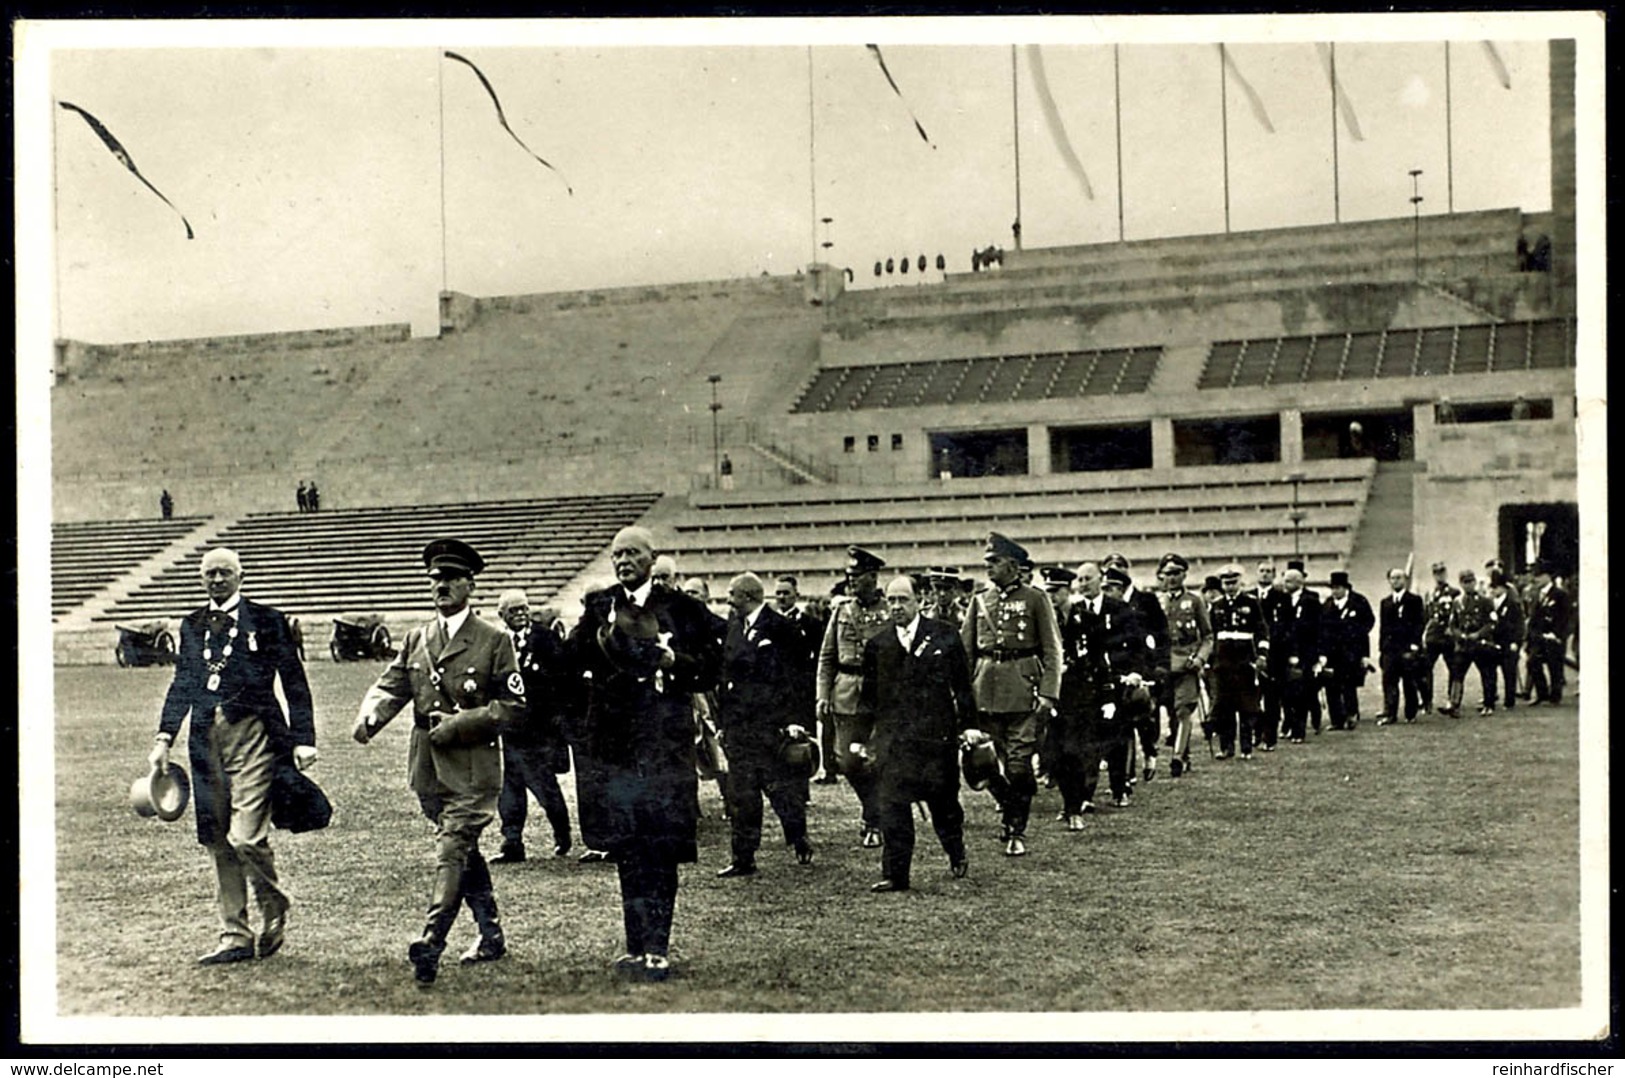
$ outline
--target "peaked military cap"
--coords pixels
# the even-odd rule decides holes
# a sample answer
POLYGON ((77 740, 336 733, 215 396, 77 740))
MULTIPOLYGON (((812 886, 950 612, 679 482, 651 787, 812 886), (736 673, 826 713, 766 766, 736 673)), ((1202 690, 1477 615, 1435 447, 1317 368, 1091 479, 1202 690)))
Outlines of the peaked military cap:
POLYGON ((1337 570, 1330 573, 1329 582, 1333 586, 1351 587, 1349 573, 1343 570, 1337 570))
POLYGON ((1118 586, 1127 587, 1130 583, 1130 577, 1125 571, 1115 565, 1107 568, 1102 572, 1102 580, 1104 584, 1114 584, 1118 586))
POLYGON ((1240 578, 1243 574, 1243 569, 1238 563, 1232 562, 1223 566, 1219 571, 1218 575, 1220 579, 1240 578))
POLYGON ((984 560, 999 557, 1008 558, 1019 563, 1031 563, 1026 549, 1004 536, 996 532, 990 532, 986 538, 984 550, 984 560))
POLYGON ((1444 571, 1448 568, 1444 561, 1440 560, 1432 563, 1431 570, 1437 572, 1444 571))
POLYGON ((1076 579, 1077 574, 1072 570, 1062 566, 1050 566, 1042 569, 1042 577, 1047 586, 1057 587, 1068 586, 1076 579))
POLYGON ((1159 563, 1158 572, 1163 572, 1171 567, 1182 572, 1189 570, 1189 561, 1179 554, 1170 552, 1164 555, 1159 563))
POLYGON ((1125 556, 1120 553, 1115 552, 1107 554, 1101 561, 1100 564, 1103 569, 1115 567, 1126 571, 1130 568, 1129 563, 1125 556))
POLYGON ((886 564, 883 559, 868 551, 856 546, 848 546, 847 551, 847 572, 859 575, 870 572, 876 572, 886 564))
POLYGON ((422 559, 430 574, 466 576, 471 578, 483 570, 486 562, 473 547, 463 541, 451 538, 443 538, 432 541, 424 548, 422 559))

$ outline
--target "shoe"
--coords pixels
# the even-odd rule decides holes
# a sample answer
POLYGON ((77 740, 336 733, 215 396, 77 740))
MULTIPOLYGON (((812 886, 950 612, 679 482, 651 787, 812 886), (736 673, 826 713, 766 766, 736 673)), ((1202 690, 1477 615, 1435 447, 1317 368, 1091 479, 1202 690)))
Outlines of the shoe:
POLYGON ((490 859, 490 864, 510 864, 523 862, 527 859, 523 842, 504 842, 497 856, 490 859))
POLYGON ((1156 765, 1157 757, 1149 756, 1142 773, 1142 777, 1144 781, 1148 782, 1154 779, 1156 770, 1156 765))
POLYGON ((810 841, 803 839, 794 845, 796 860, 803 865, 809 865, 813 863, 814 857, 814 850, 810 841))
POLYGON ((1125 808, 1129 807, 1130 803, 1129 795, 1123 794, 1115 797, 1113 803, 1116 808, 1125 808))
POLYGON ((1018 836, 1013 836, 1007 841, 1005 849, 1005 854, 1012 857, 1023 856, 1027 853, 1023 837, 1018 836))
POLYGON ((666 981, 672 972, 669 960, 666 955, 648 954, 644 956, 643 980, 656 983, 666 981))
POLYGON ((1214 760, 1227 760, 1230 756, 1230 752, 1223 750, 1221 750, 1214 755, 1214 760))
POLYGON ((612 972, 621 978, 641 978, 645 965, 645 955, 627 953, 616 959, 612 965, 612 972))
POLYGON ((568 855, 571 851, 573 847, 572 841, 568 835, 561 838, 556 838, 553 850, 553 856, 556 858, 562 858, 568 855))
POLYGON ((426 938, 421 938, 409 944, 408 957, 414 968, 414 978, 419 985, 426 987, 433 984, 437 977, 439 963, 443 945, 437 945, 426 938))
POLYGON ((950 870, 953 878, 962 879, 968 875, 968 860, 964 858, 951 861, 950 870))
POLYGON ((909 890, 909 885, 905 882, 901 882, 888 879, 883 879, 870 886, 871 893, 885 893, 909 890))
POLYGON ((1296 736, 1289 739, 1292 744, 1304 744, 1306 739, 1300 736, 1296 736))
POLYGON ((499 960, 506 955, 505 939, 502 935, 488 936, 481 934, 460 957, 460 964, 474 964, 499 960))
POLYGON ((285 940, 288 905, 284 905, 266 914, 264 924, 258 942, 258 956, 263 959, 270 957, 280 950, 285 940))
POLYGON ((1176 758, 1170 761, 1169 770, 1170 777, 1178 779, 1187 767, 1181 759, 1176 758))
POLYGON ((1096 811, 1094 803, 1091 801, 1085 800, 1080 807, 1080 814, 1091 814, 1096 811))
POLYGON ((1479 716, 1489 716, 1495 714, 1495 708, 1491 706, 1481 706, 1478 712, 1479 716))
POLYGON ((579 856, 578 863, 600 863, 612 861, 611 857, 607 852, 593 849, 588 849, 579 856))
POLYGON ((255 949, 252 945, 242 944, 229 945, 223 942, 214 950, 198 958, 198 965, 206 965, 229 964, 255 959, 255 949))
POLYGON ((1417 721, 1417 716, 1413 715, 1409 715, 1404 720, 1406 724, 1415 724, 1417 721))
POLYGON ((865 827, 860 838, 860 847, 869 849, 881 847, 883 843, 882 834, 877 828, 865 827))
POLYGON ((1250 760, 1253 758, 1251 752, 1244 752, 1240 753, 1238 759, 1243 760, 1250 760))
POLYGON ((1387 715, 1379 715, 1376 719, 1376 726, 1381 727, 1395 724, 1395 719, 1387 715))
POLYGON ((1063 810, 1063 811, 1057 813, 1054 819, 1058 822, 1066 822, 1069 818, 1068 814, 1063 810))
POLYGON ((756 865, 751 862, 733 862, 715 874, 720 878, 736 878, 754 875, 757 871, 756 865))
POLYGON ((838 776, 832 775, 824 775, 812 781, 817 785, 834 785, 838 783, 838 776))
POLYGON ((1083 831, 1085 828, 1085 820, 1081 813, 1069 816, 1067 820, 1067 830, 1074 832, 1083 831))
POLYGON ((1276 750, 1276 746, 1271 744, 1267 744, 1260 747, 1259 751, 1266 752, 1272 752, 1276 750))

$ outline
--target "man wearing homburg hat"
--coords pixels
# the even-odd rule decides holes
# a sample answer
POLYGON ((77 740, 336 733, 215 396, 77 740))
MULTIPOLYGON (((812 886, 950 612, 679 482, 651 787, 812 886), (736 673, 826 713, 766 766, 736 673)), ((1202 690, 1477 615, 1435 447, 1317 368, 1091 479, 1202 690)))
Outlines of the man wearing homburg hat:
POLYGON ((280 764, 289 759, 300 772, 317 762, 312 696, 283 613, 240 596, 242 568, 236 552, 217 547, 203 555, 200 574, 210 602, 182 619, 174 678, 166 696, 149 765, 167 772, 169 748, 189 714, 192 722, 189 745, 198 841, 209 848, 215 862, 220 945, 198 960, 208 966, 274 955, 284 942, 289 899, 280 887, 269 836, 272 824, 273 784, 280 764), (250 884, 264 919, 257 950, 246 908, 250 884), (286 718, 273 690, 279 677, 289 710, 286 718))
POLYGON ((1490 596, 1491 646, 1481 653, 1481 664, 1488 664, 1489 708, 1495 708, 1497 672, 1504 687, 1503 710, 1511 711, 1516 707, 1518 655, 1526 637, 1522 608, 1515 595, 1511 580, 1503 569, 1495 568, 1489 572, 1490 596))
POLYGON ((861 846, 871 849, 882 845, 873 763, 867 756, 870 731, 860 709, 863 650, 869 639, 891 626, 891 617, 878 585, 878 571, 886 564, 881 558, 862 548, 851 546, 847 550, 846 594, 836 599, 826 626, 818 658, 816 711, 820 723, 834 727, 838 771, 848 779, 862 806, 861 846))
POLYGON ((1572 602, 1567 592, 1554 581, 1551 566, 1547 561, 1537 561, 1532 569, 1535 578, 1536 590, 1531 602, 1527 622, 1530 679, 1536 703, 1560 704, 1565 682, 1565 657, 1566 641, 1571 630, 1572 602))
POLYGON ((1053 605, 1043 592, 1020 583, 1020 565, 1029 561, 1025 548, 994 531, 987 536, 983 555, 992 588, 977 595, 966 614, 960 631, 972 666, 972 684, 981 728, 992 736, 1004 769, 988 786, 1002 810, 1005 854, 1018 857, 1026 853, 1025 834, 1036 784, 1033 768, 1042 716, 1052 715, 1058 697, 1061 669, 1060 636, 1053 605))
MULTIPOLYGON (((1213 634, 1204 600, 1184 587, 1189 562, 1178 553, 1168 553, 1161 559, 1157 573, 1161 587, 1161 601, 1167 622, 1168 654, 1168 676, 1162 687, 1162 705, 1168 712, 1172 745, 1170 774, 1177 778, 1189 763, 1189 752, 1194 714, 1200 702, 1200 681, 1213 646, 1213 634)), ((1146 779, 1154 773, 1156 730, 1153 725, 1147 755, 1146 779)))
POLYGON ((1321 650, 1326 659, 1326 686, 1330 725, 1333 730, 1354 729, 1358 721, 1358 690, 1364 683, 1370 662, 1370 639, 1376 620, 1369 601, 1353 588, 1347 570, 1336 570, 1329 575, 1331 597, 1322 607, 1322 633, 1321 650))
POLYGON ((1114 551, 1102 558, 1103 586, 1109 595, 1126 603, 1135 614, 1139 637, 1145 641, 1149 663, 1145 684, 1125 694, 1118 718, 1129 725, 1131 733, 1128 767, 1128 780, 1131 786, 1135 780, 1133 765, 1133 743, 1137 739, 1145 759, 1145 775, 1148 779, 1154 775, 1160 719, 1158 712, 1161 688, 1169 679, 1169 642, 1167 616, 1158 593, 1138 588, 1129 573, 1130 565, 1125 555, 1114 551))
POLYGON ((664 981, 670 973, 669 948, 681 864, 697 861, 698 790, 693 697, 716 686, 722 647, 704 603, 684 593, 655 586, 650 575, 655 556, 653 537, 644 527, 628 527, 615 534, 609 551, 617 583, 586 595, 583 614, 566 641, 568 661, 584 682, 589 752, 603 768, 607 852, 613 857, 619 874, 626 952, 613 964, 617 974, 637 980, 664 981))
POLYGON ((1303 743, 1312 697, 1316 694, 1315 680, 1323 663, 1321 648, 1321 605, 1318 595, 1304 587, 1305 567, 1303 560, 1289 560, 1282 578, 1285 598, 1277 607, 1277 620, 1270 625, 1270 676, 1280 685, 1283 715, 1283 734, 1291 743, 1303 743))
POLYGON ((472 964, 500 959, 507 950, 488 867, 478 848, 480 835, 494 821, 504 774, 499 737, 525 706, 525 687, 509 634, 473 615, 468 605, 476 575, 484 569, 485 561, 468 543, 449 538, 432 540, 422 552, 437 616, 408 632, 399 653, 364 696, 352 733, 359 743, 366 744, 410 702, 413 724, 408 747, 408 779, 425 816, 437 826, 436 868, 425 927, 407 950, 419 986, 434 984, 449 933, 465 901, 477 925, 479 934, 461 960, 472 964))

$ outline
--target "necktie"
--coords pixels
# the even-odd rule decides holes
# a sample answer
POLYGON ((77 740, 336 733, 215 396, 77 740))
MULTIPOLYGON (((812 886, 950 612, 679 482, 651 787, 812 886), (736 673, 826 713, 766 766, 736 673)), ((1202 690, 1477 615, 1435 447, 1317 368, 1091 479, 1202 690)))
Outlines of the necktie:
POLYGON ((207 621, 210 632, 217 634, 227 633, 235 621, 226 611, 214 610, 209 613, 207 621))

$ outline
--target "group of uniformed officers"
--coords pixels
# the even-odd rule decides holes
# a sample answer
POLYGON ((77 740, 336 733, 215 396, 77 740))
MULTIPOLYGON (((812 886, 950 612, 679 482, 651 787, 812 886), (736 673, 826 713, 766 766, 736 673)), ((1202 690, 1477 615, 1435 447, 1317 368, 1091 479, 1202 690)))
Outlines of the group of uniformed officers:
MULTIPOLYGON (((527 796, 542 803, 559 857, 572 851, 570 815, 555 775, 574 768, 583 861, 613 861, 619 874, 627 952, 613 966, 630 979, 665 980, 680 864, 698 860, 699 776, 718 780, 732 836, 723 879, 755 875, 767 799, 799 864, 815 859, 808 829, 809 783, 848 782, 861 804, 860 847, 880 849, 879 893, 910 888, 916 806, 923 806, 956 879, 969 871, 959 786, 990 792, 1000 811, 1003 854, 1026 855, 1033 801, 1042 782, 1059 790, 1064 828, 1084 831, 1104 772, 1114 807, 1128 807, 1135 783, 1154 779, 1162 749, 1172 778, 1192 773, 1191 744, 1200 730, 1215 762, 1304 741, 1308 728, 1354 729, 1377 616, 1343 571, 1332 572, 1328 599, 1306 587, 1303 562, 1260 563, 1252 587, 1232 562, 1197 591, 1187 587, 1188 560, 1171 552, 1158 561, 1155 591, 1137 586, 1121 553, 1071 567, 1037 567, 1018 543, 992 532, 983 547, 987 586, 972 591, 951 568, 881 578, 884 560, 854 545, 825 621, 804 610, 794 576, 777 577, 771 603, 761 577, 744 572, 728 582, 726 619, 709 609, 702 580, 680 588, 644 528, 621 530, 610 547, 616 583, 588 594, 572 630, 534 623, 522 591, 500 597, 501 629, 471 614, 470 598, 484 559, 465 542, 438 539, 422 552, 437 615, 412 632, 360 705, 353 736, 363 745, 410 702, 409 782, 436 831, 438 849, 426 925, 407 950, 418 983, 434 984, 451 927, 466 905, 478 931, 462 962, 496 961, 507 952, 490 871, 478 847, 485 827, 502 818, 501 864, 523 860, 527 796)), ((240 666, 244 688, 220 685, 238 635, 220 607, 234 605, 241 564, 229 554, 229 588, 205 572, 212 604, 194 615, 196 648, 184 648, 152 759, 162 764, 187 709, 194 713, 193 760, 217 786, 199 812, 199 835, 221 866, 222 946, 202 959, 214 965, 276 953, 286 934, 288 904, 270 869, 250 876, 268 924, 256 951, 239 863, 270 865, 264 782, 257 778, 279 752, 303 767, 314 761, 314 728, 299 666, 280 645, 240 666), (236 702, 249 700, 271 731, 287 729, 268 686, 279 674, 291 689, 296 734, 239 761, 236 702)), ((1515 705, 1519 654, 1527 654, 1530 690, 1541 702, 1560 703, 1573 604, 1542 563, 1521 598, 1499 566, 1489 568, 1487 594, 1468 570, 1454 587, 1438 562, 1432 591, 1417 595, 1404 568, 1390 571, 1378 631, 1384 725, 1434 710, 1434 670, 1442 657, 1449 675, 1442 715, 1459 715, 1467 669, 1479 669, 1483 715, 1515 705)), ((265 627, 279 622, 276 611, 247 604, 265 627)))

